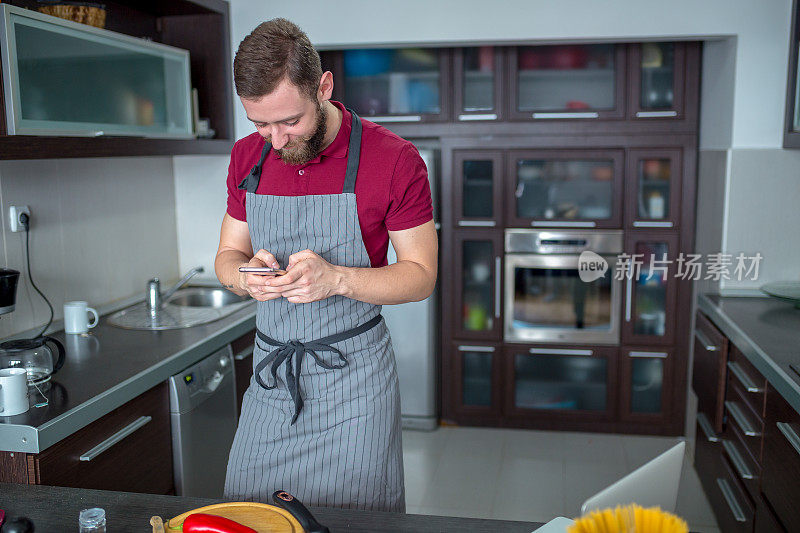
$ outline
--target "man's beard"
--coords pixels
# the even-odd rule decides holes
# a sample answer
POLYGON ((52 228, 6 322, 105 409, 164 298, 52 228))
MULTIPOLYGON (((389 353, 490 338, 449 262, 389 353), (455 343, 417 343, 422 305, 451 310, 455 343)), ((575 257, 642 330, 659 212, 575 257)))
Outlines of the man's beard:
POLYGON ((284 163, 291 165, 299 165, 309 162, 321 153, 326 132, 327 111, 322 104, 318 105, 315 130, 310 136, 303 138, 298 138, 282 148, 276 150, 277 154, 284 163))

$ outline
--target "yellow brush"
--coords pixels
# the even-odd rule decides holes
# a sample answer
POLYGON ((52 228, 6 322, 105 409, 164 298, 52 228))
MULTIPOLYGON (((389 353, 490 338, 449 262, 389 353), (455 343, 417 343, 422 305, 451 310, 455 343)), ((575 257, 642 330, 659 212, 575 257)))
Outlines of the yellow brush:
POLYGON ((626 506, 617 506, 615 510, 609 509, 594 511, 576 520, 574 524, 567 529, 567 533, 688 533, 688 526, 686 522, 673 514, 663 511, 657 507, 645 509, 638 505, 633 504, 626 506))

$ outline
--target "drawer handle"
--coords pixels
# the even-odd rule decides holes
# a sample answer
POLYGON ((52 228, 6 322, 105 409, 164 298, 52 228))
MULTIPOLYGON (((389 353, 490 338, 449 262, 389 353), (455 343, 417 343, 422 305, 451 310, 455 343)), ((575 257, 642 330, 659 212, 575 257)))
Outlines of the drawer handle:
POLYGON ((761 432, 756 430, 750 420, 735 401, 725 401, 724 403, 725 407, 741 430, 746 436, 757 437, 761 435, 761 432))
POLYGON ((496 221, 470 220, 458 220, 458 226, 463 227, 496 227, 496 221))
POLYGON ((534 355, 567 355, 588 356, 592 356, 593 352, 592 350, 570 349, 561 349, 539 348, 531 348, 528 352, 534 355))
POLYGON ((757 431, 738 405, 732 401, 725 401, 725 409, 730 413, 734 420, 746 436, 756 437, 761 435, 761 432, 757 431))
POLYGON ((777 422, 776 424, 778 428, 794 449, 800 455, 800 437, 794 430, 789 423, 781 422, 777 422))
POLYGON ((723 478, 717 478, 717 483, 736 521, 741 522, 745 522, 746 518, 740 506, 733 493, 733 491, 729 485, 727 480, 723 478))
POLYGON ((423 119, 421 115, 395 115, 393 116, 371 116, 367 117, 370 121, 377 122, 385 122, 389 123, 400 122, 419 122, 423 119))
POLYGON ((634 358, 659 358, 664 359, 668 357, 668 353, 664 352, 659 352, 637 351, 629 351, 628 356, 634 358))
POLYGON ((756 478, 756 477, 747 466, 743 458, 734 444, 734 443, 728 440, 723 440, 722 444, 724 448, 741 478, 751 480, 756 478))
POLYGON ((255 346, 254 345, 250 345, 233 356, 236 361, 240 361, 252 355, 253 355, 255 346))
POLYGON ((698 424, 709 442, 719 442, 719 437, 717 436, 705 414, 701 412, 697 414, 697 420, 698 424))
POLYGON ((704 347, 706 351, 718 351, 721 349, 712 343, 703 332, 698 329, 695 329, 695 336, 701 343, 704 347))
POLYGON ((495 353, 495 347, 485 346, 461 345, 460 345, 459 344, 458 350, 462 352, 476 352, 495 353))
POLYGON ((495 259, 495 281, 494 310, 495 318, 499 319, 501 312, 501 265, 501 257, 497 256, 495 259))
POLYGON ((732 373, 739 381, 746 390, 747 392, 754 393, 759 393, 763 392, 763 388, 758 387, 740 365, 735 362, 728 362, 727 365, 729 369, 732 373))
POLYGON ((98 456, 112 447, 140 428, 152 421, 152 416, 142 416, 135 421, 96 446, 80 456, 80 461, 90 461, 94 459, 98 456))

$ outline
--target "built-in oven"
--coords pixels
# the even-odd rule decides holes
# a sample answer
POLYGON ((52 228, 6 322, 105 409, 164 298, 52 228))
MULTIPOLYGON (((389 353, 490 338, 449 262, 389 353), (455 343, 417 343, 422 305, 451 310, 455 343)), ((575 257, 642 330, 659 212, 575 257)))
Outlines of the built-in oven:
POLYGON ((504 338, 508 342, 603 344, 617 344, 620 337, 620 313, 622 282, 615 274, 618 257, 623 250, 623 232, 619 230, 558 230, 506 229, 505 234, 505 291, 504 338))

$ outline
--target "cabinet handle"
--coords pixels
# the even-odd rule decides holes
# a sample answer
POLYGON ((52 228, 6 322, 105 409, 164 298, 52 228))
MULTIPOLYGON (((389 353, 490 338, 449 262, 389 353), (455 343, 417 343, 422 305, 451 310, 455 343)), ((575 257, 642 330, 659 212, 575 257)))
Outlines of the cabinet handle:
POLYGON ((777 422, 776 424, 778 428, 794 449, 800 455, 800 437, 794 430, 789 423, 781 422, 777 422))
POLYGON ((458 226, 463 227, 496 227, 496 221, 479 221, 463 220, 458 221, 458 226))
POLYGON ((721 349, 712 343, 701 330, 695 328, 695 336, 701 343, 706 351, 718 351, 721 349))
POLYGON ((732 441, 723 439, 722 444, 730 459, 741 478, 750 480, 755 479, 756 476, 752 473, 746 465, 744 460, 732 441))
POLYGON ((674 111, 642 111, 636 112, 636 118, 663 118, 676 117, 678 112, 674 111))
POLYGON ((532 114, 532 118, 537 119, 595 119, 599 117, 598 112, 537 112, 532 114))
POLYGON ((500 310, 501 288, 501 257, 497 256, 495 259, 495 291, 494 312, 495 318, 499 319, 501 311, 500 310))
POLYGON ((374 116, 364 117, 369 120, 375 122, 419 122, 423 119, 420 115, 398 115, 394 116, 374 116))
POLYGON ((733 491, 730 487, 727 480, 723 478, 717 478, 717 483, 736 521, 741 522, 745 522, 746 518, 740 506, 733 493, 733 491))
POLYGON ((85 453, 80 456, 80 461, 90 461, 94 459, 98 456, 112 447, 140 428, 152 421, 152 416, 141 416, 141 417, 85 453))
POLYGON ((645 221, 634 221, 633 224, 634 227, 651 228, 669 228, 673 227, 673 222, 645 221))
POLYGON ((631 317, 632 295, 633 269, 633 265, 632 261, 629 265, 629 270, 626 283, 626 305, 625 316, 626 322, 631 322, 631 317))
POLYGON ((459 121, 476 121, 495 120, 498 118, 497 114, 491 113, 487 113, 485 114, 461 114, 457 117, 459 121))
POLYGON ((573 355, 592 356, 593 350, 572 349, 530 348, 529 353, 536 355, 573 355))
POLYGON ((668 353, 664 352, 658 352, 636 351, 631 351, 628 353, 629 357, 640 358, 660 358, 664 359, 668 357, 668 353))
POLYGON ((596 227, 596 222, 590 221, 584 221, 586 222, 578 221, 532 221, 531 225, 535 227, 568 227, 591 228, 596 227))
POLYGON ((698 412, 697 416, 697 420, 698 424, 709 442, 719 442, 719 438, 714 431, 708 419, 704 413, 698 412))
POLYGON ((495 353, 495 348, 493 347, 485 346, 463 345, 459 345, 457 350, 464 352, 476 352, 495 353))
POLYGON ((735 422, 746 436, 751 436, 756 437, 762 434, 754 428, 750 421, 735 402, 726 400, 724 404, 726 409, 731 415, 735 422))
POLYGON ((233 356, 236 361, 240 361, 252 355, 253 355, 255 346, 253 345, 249 345, 239 352, 233 356))
POLYGON ((734 362, 728 362, 727 365, 732 374, 735 376, 744 387, 747 392, 755 393, 759 393, 763 392, 763 388, 758 387, 752 380, 750 377, 738 363, 734 362))

